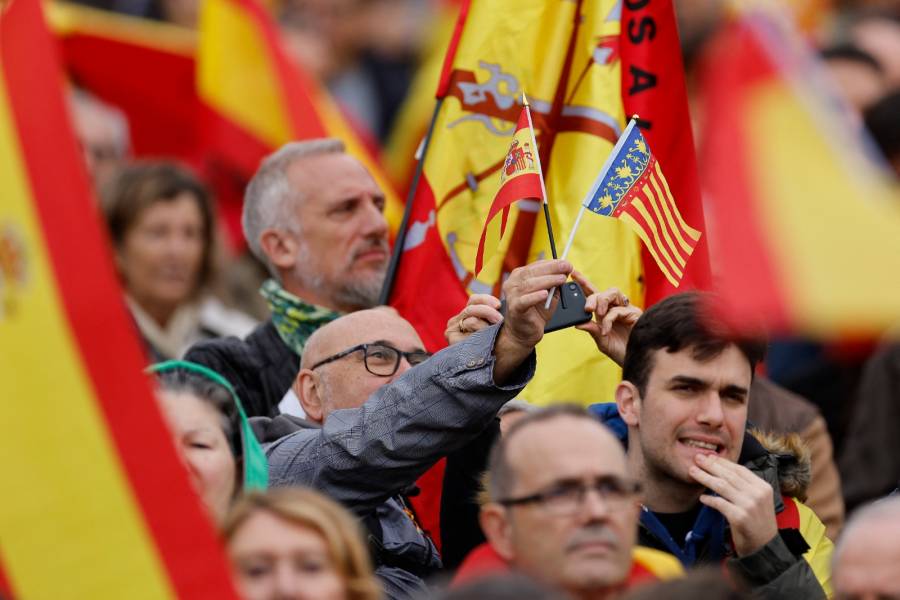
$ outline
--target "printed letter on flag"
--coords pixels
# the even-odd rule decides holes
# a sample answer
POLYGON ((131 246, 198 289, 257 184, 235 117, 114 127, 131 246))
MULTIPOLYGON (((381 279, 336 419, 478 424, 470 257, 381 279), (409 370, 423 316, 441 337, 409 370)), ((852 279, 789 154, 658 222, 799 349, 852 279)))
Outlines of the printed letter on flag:
MULTIPOLYGON (((500 187, 490 207, 484 227, 481 234, 475 261, 475 274, 478 275, 483 268, 485 245, 494 218, 500 213, 501 217, 498 240, 502 238, 506 231, 510 207, 515 202, 522 199, 530 199, 543 200, 537 148, 532 147, 533 135, 528 120, 527 109, 523 108, 518 119, 517 127, 499 175, 500 187)), ((496 248, 496 243, 492 243, 490 248, 496 248)))

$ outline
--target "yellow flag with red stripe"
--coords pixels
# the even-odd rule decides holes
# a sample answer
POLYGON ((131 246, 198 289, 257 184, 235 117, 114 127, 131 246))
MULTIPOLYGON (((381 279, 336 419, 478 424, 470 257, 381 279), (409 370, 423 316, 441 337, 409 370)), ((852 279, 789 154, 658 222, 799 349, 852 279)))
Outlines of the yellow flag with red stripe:
POLYGON ((354 130, 323 86, 288 57, 272 20, 263 7, 252 0, 205 0, 201 11, 197 63, 197 79, 198 93, 205 108, 204 119, 208 138, 230 150, 230 158, 245 171, 254 172, 262 157, 289 141, 322 137, 334 137, 343 140, 349 153, 363 163, 386 195, 387 201, 385 213, 392 231, 396 231, 402 217, 403 205, 379 163, 373 145, 367 145, 354 130))
POLYGON ((0 422, 0 462, 3 466, 4 492, 0 497, 0 547, 5 583, 14 597, 30 599, 87 598, 235 598, 224 556, 207 516, 182 467, 142 371, 143 355, 125 309, 62 97, 62 75, 37 0, 13 0, 0 11, 0 323, 0 395, 4 417, 0 422))

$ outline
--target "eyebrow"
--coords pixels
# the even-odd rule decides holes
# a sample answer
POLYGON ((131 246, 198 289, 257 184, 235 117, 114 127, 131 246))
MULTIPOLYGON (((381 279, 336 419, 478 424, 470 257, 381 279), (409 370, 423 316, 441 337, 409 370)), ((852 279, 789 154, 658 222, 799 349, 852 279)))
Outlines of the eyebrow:
MULTIPOLYGON (((683 375, 676 375, 669 380, 669 385, 682 384, 687 384, 705 388, 711 387, 711 384, 707 381, 699 378, 683 375)), ((745 387, 734 384, 728 384, 720 391, 728 393, 738 393, 746 395, 749 394, 749 390, 745 387)))
MULTIPOLYGON (((384 345, 397 348, 393 342, 383 339, 379 339, 371 342, 367 342, 367 344, 372 345, 384 345)), ((406 352, 428 352, 423 348, 419 347, 415 347, 411 350, 405 351, 400 348, 396 349, 406 352)))

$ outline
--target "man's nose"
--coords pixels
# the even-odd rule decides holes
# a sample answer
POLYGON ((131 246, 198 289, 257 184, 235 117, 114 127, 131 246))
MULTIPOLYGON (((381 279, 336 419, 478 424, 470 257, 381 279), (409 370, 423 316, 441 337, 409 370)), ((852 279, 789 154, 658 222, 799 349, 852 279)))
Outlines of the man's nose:
POLYGON ((586 518, 590 520, 602 519, 608 516, 609 512, 609 506, 607 498, 599 491, 592 487, 588 487, 583 498, 581 511, 586 518))
POLYGON ((724 421, 724 414, 722 408, 722 401, 718 393, 712 390, 701 398, 696 417, 698 422, 712 427, 718 427, 722 425, 724 421))
POLYGON ((368 236, 375 236, 382 237, 387 236, 388 230, 388 225, 382 210, 374 198, 370 197, 365 203, 365 210, 363 211, 364 229, 364 234, 368 236))

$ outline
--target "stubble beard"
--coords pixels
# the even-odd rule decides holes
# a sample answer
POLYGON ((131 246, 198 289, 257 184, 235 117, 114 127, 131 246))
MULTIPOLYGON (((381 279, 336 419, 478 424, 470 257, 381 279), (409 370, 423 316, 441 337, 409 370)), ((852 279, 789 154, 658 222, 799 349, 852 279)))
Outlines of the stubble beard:
MULTIPOLYGON (((349 274, 356 256, 352 257, 348 265, 343 268, 336 278, 330 280, 315 266, 317 263, 306 243, 302 243, 298 249, 297 264, 294 275, 302 286, 330 299, 333 304, 353 310, 361 310, 378 306, 382 288, 386 277, 387 259, 379 270, 369 271, 362 275, 349 274)), ((375 241, 366 247, 373 247, 375 241)))
POLYGON ((642 439, 640 443, 643 459, 643 479, 650 485, 658 490, 663 490, 671 496, 680 497, 691 497, 703 490, 703 486, 692 478, 687 473, 681 474, 679 467, 665 450, 658 451, 650 448, 649 449, 642 439))

